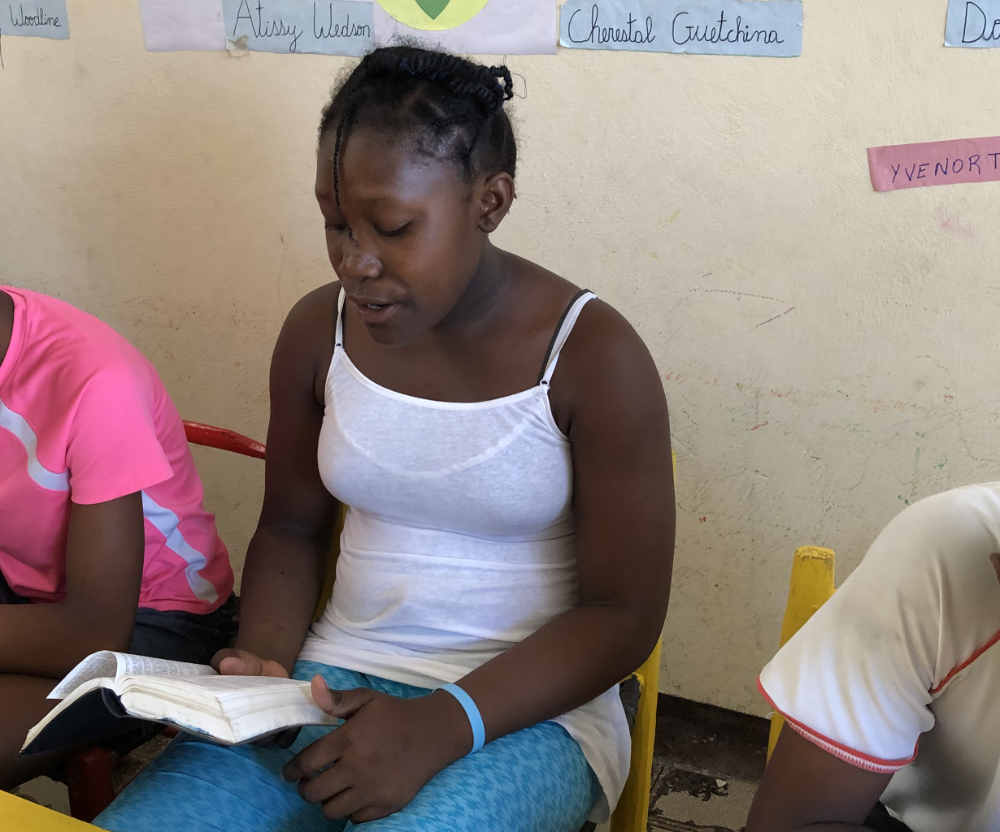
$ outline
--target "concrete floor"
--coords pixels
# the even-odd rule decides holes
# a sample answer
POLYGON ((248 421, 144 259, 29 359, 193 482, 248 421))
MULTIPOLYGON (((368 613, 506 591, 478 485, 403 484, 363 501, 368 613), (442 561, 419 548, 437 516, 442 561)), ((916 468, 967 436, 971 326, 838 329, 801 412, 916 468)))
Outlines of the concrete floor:
POLYGON ((675 832, 683 830, 698 830, 716 832, 734 832, 743 828, 756 788, 756 784, 707 776, 672 767, 664 771, 665 776, 671 780, 672 784, 660 792, 651 806, 648 829, 675 832))
POLYGON ((14 791, 14 793, 62 813, 69 814, 69 807, 67 791, 64 785, 51 780, 45 777, 41 777, 23 785, 14 791))
MULTIPOLYGON (((657 736, 651 788, 650 832, 738 832, 742 829, 764 765, 768 725, 765 720, 661 695, 657 724, 657 736)), ((19 793, 60 812, 69 813, 66 787, 45 778, 40 778, 21 787, 19 793)))
POLYGON ((658 709, 655 752, 651 786, 649 830, 720 832, 737 832, 743 828, 751 803, 764 768, 769 724, 766 720, 661 694, 658 709))

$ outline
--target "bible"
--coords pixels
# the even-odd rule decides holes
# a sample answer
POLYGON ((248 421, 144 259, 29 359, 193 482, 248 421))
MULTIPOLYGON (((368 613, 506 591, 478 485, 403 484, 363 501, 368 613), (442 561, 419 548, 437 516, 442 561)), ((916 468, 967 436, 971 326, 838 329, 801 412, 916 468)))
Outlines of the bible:
POLYGON ((340 721, 322 711, 313 701, 308 682, 260 676, 221 676, 208 666, 164 660, 102 650, 87 657, 54 688, 47 698, 61 701, 28 734, 20 754, 28 755, 81 745, 133 729, 141 722, 158 722, 229 746, 256 740, 281 730, 308 725, 336 725, 340 721))

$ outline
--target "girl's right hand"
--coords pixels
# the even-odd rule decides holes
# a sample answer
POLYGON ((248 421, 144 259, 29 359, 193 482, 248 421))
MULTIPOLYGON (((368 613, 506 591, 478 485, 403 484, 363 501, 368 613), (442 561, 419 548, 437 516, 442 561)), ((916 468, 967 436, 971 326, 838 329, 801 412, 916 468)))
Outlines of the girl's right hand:
POLYGON ((222 675, 263 676, 282 678, 289 678, 289 673, 282 665, 273 660, 263 659, 255 654, 246 650, 235 648, 226 648, 217 652, 211 662, 212 667, 222 675))

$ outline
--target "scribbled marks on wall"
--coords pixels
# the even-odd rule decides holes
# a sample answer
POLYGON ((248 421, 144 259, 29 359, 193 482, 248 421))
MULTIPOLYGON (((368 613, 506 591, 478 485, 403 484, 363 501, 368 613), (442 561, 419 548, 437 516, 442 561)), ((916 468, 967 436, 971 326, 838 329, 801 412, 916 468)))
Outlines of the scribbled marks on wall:
MULTIPOLYGON (((767 301, 783 305, 789 303, 784 300, 770 296, 728 289, 714 288, 692 288, 687 291, 703 294, 719 294, 733 297, 738 302, 745 298, 767 301)), ((794 311, 796 307, 792 304, 782 311, 768 317, 755 325, 755 329, 771 323, 794 311)))
POLYGON ((763 326, 772 322, 790 313, 796 308, 793 306, 787 309, 783 312, 768 319, 756 325, 755 329, 763 326))

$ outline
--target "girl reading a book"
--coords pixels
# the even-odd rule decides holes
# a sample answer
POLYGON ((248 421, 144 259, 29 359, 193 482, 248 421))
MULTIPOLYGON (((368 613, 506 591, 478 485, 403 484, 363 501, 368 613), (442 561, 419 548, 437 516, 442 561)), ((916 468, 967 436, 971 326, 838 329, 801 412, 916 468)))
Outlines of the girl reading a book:
POLYGON ((27 731, 56 704, 46 698, 58 680, 92 651, 112 649, 193 662, 206 662, 234 636, 236 603, 228 554, 217 533, 213 516, 202 508, 202 488, 187 445, 181 420, 153 366, 117 333, 93 317, 58 300, 23 289, 0 287, 0 715, 0 788, 7 788, 50 770, 66 755, 55 753, 15 760, 27 731))
POLYGON ((517 830, 577 832, 588 818, 605 819, 621 793, 629 765, 629 731, 616 684, 643 662, 659 637, 667 605, 673 548, 674 510, 667 410, 657 369, 639 337, 615 310, 566 280, 489 242, 514 202, 516 146, 505 104, 513 97, 510 72, 423 49, 396 46, 368 54, 336 91, 321 122, 316 192, 336 281, 309 294, 290 312, 273 353, 265 501, 244 572, 242 617, 236 650, 217 657, 221 672, 311 678, 314 700, 345 723, 336 728, 305 727, 291 746, 226 748, 189 737, 172 745, 95 823, 115 832, 158 830, 342 830, 364 822, 373 832, 517 830), (348 506, 332 600, 312 625, 340 504, 348 506))

